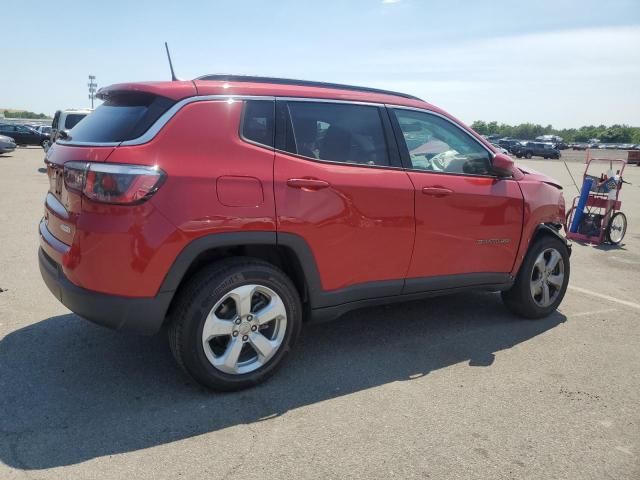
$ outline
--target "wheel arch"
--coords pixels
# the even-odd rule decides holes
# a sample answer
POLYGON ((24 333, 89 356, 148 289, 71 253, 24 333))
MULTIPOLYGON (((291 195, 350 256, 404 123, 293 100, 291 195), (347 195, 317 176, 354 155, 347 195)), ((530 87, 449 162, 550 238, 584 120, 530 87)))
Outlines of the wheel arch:
POLYGON ((169 312, 180 288, 198 271, 213 262, 232 257, 248 257, 263 260, 282 270, 290 277, 298 292, 305 308, 311 308, 315 303, 317 292, 321 285, 315 260, 308 245, 304 239, 296 235, 271 232, 231 232, 207 235, 194 240, 185 246, 175 259, 160 288, 159 293, 171 293, 172 299, 169 312))
POLYGON ((524 260, 524 258, 533 244, 540 238, 544 236, 550 236, 559 239, 566 245, 569 255, 571 255, 571 244, 561 232, 563 225, 558 223, 544 222, 546 223, 540 223, 536 225, 526 245, 519 254, 517 264, 512 272, 512 276, 516 276, 520 269, 524 260))

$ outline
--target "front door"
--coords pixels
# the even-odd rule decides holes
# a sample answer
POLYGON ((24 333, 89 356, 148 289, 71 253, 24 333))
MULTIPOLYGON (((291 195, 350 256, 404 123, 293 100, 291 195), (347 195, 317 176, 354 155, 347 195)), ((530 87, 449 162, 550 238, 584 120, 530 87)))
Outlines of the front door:
POLYGON ((295 234, 309 246, 318 271, 322 290, 321 301, 314 306, 323 306, 372 297, 400 294, 409 264, 414 241, 413 186, 406 172, 402 170, 392 135, 388 116, 385 107, 350 103, 294 100, 277 101, 277 126, 274 182, 278 236, 279 243, 284 234, 295 234))
POLYGON ((489 150, 468 132, 442 116, 422 111, 398 108, 392 110, 404 160, 415 189, 416 241, 413 255, 409 269, 406 292, 420 289, 420 279, 428 280, 422 285, 431 285, 435 288, 477 283, 488 283, 487 279, 498 278, 511 271, 516 255, 520 239, 523 214, 523 197, 516 181, 509 179, 499 179, 490 174, 492 156, 489 150))

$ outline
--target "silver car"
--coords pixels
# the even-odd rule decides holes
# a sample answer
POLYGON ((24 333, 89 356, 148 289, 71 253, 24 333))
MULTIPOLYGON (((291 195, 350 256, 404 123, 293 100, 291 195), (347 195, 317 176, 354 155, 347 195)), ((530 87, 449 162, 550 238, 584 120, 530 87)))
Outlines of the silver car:
POLYGON ((1 135, 0 136, 0 154, 9 153, 16 149, 16 144, 13 138, 1 135))

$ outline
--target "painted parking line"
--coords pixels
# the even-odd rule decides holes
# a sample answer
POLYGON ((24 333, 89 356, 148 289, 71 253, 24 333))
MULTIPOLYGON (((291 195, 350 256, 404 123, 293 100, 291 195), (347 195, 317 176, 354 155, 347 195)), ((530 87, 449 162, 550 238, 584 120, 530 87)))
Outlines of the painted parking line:
POLYGON ((622 305, 640 310, 640 304, 633 302, 625 300, 619 299, 615 297, 600 293, 589 290, 571 285, 569 285, 568 288, 577 292, 585 294, 591 296, 599 298, 622 305))
POLYGON ((614 308, 609 308, 607 309, 603 309, 599 310, 582 312, 573 314, 569 315, 574 318, 577 317, 596 315, 618 311, 618 309, 614 308))

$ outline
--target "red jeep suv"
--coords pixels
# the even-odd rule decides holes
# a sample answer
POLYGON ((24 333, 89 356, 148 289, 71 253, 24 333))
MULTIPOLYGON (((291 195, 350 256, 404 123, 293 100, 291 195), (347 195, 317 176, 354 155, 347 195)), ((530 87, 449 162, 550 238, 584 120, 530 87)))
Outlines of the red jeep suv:
POLYGON ((468 127, 436 107, 410 95, 352 86, 272 78, 212 75, 188 81, 117 84, 98 92, 104 103, 54 144, 45 157, 50 185, 40 232, 39 264, 42 276, 52 293, 73 312, 97 324, 149 335, 166 327, 176 361, 197 381, 214 389, 231 390, 254 385, 272 374, 293 346, 305 320, 334 317, 354 308, 472 289, 500 291, 508 309, 526 318, 541 318, 554 311, 563 298, 569 278, 569 247, 561 233, 564 220, 564 201, 559 183, 541 174, 518 167, 468 127))

